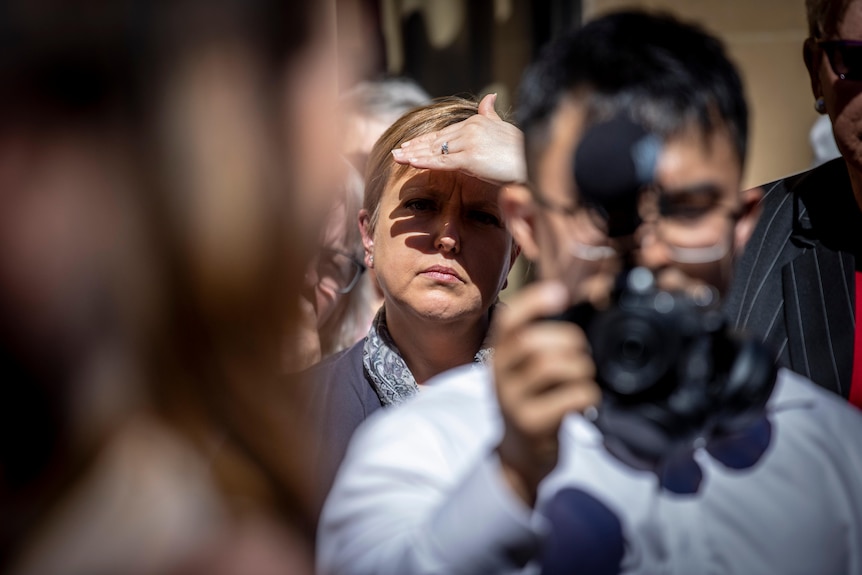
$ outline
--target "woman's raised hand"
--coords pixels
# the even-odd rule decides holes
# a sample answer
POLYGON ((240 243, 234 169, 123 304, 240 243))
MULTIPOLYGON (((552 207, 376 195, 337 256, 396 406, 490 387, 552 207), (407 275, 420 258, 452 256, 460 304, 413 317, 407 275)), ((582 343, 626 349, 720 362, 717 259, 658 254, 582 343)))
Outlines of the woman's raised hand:
POLYGON ((523 134, 516 126, 501 119, 495 110, 496 94, 488 94, 479 103, 478 114, 463 121, 405 142, 392 152, 396 162, 410 165, 416 168, 449 171, 458 171, 485 181, 501 184, 526 181, 526 169, 523 145, 523 134))

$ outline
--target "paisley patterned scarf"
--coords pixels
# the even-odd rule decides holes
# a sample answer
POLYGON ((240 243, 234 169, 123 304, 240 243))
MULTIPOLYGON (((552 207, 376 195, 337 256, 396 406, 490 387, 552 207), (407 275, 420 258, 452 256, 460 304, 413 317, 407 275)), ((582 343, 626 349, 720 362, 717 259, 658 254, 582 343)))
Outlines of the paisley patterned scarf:
MULTIPOLYGON (((384 407, 401 403, 419 392, 419 387, 413 375, 404 361, 387 328, 384 308, 381 307, 374 319, 364 344, 363 355, 364 371, 384 407)), ((494 354, 487 337, 474 357, 474 363, 486 364, 494 354)), ((492 316, 495 307, 500 303, 490 309, 492 316)))

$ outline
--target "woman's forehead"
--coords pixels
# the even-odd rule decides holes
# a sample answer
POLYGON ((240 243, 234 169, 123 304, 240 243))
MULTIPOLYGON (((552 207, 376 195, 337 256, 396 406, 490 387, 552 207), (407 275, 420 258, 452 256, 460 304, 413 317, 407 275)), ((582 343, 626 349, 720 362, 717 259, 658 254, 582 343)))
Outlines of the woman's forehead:
POLYGON ((384 197, 396 199, 406 192, 421 191, 442 195, 450 195, 456 191, 467 194, 473 197, 491 197, 495 199, 500 186, 479 179, 460 172, 411 168, 399 177, 393 179, 384 191, 384 197))

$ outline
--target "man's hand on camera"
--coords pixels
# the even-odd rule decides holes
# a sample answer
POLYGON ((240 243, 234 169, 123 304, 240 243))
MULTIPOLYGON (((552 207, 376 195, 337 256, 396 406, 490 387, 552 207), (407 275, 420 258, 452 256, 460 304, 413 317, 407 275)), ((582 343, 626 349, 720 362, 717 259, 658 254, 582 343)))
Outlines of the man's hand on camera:
POLYGON ((586 337, 580 327, 568 322, 540 320, 561 312, 568 302, 568 293, 563 284, 544 282, 524 287, 496 317, 496 348, 493 368, 497 394, 504 422, 504 436, 497 449, 504 475, 516 493, 530 506, 534 504, 539 483, 556 466, 558 458, 558 432, 563 419, 569 412, 582 412, 600 401, 601 392, 595 381, 595 369, 586 337))

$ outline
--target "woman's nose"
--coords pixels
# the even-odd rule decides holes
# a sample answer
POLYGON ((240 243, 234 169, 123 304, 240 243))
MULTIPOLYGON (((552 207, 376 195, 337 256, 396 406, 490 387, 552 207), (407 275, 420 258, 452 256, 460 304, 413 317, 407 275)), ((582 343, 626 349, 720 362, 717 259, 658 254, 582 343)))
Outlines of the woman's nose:
POLYGON ((439 251, 454 253, 459 253, 460 249, 460 232, 458 228, 457 220, 453 218, 447 220, 442 223, 441 228, 436 239, 435 246, 439 251))

